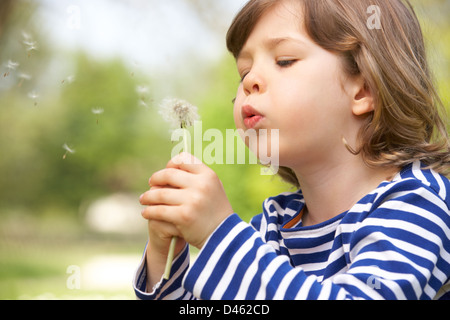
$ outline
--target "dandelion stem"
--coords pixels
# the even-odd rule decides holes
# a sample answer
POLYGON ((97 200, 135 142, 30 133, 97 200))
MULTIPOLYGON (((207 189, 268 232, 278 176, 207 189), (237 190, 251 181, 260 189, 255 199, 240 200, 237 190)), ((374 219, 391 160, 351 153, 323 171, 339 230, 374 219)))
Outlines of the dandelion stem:
MULTIPOLYGON (((196 107, 185 101, 177 99, 167 99, 162 102, 160 113, 164 119, 168 121, 176 127, 181 128, 183 132, 184 152, 189 152, 188 135, 187 128, 193 125, 198 118, 197 111, 197 107, 196 107)), ((168 254, 164 276, 164 279, 168 280, 170 276, 177 241, 177 237, 175 235, 171 241, 168 254)), ((137 90, 143 90, 141 87, 137 90)))
POLYGON ((185 127, 183 130, 183 135, 184 149, 183 151, 187 153, 188 151, 189 153, 188 137, 187 133, 188 133, 187 129, 185 127))
POLYGON ((177 237, 175 236, 173 237, 172 237, 170 245, 167 259, 166 264, 165 270, 164 277, 165 280, 169 280, 172 266, 173 261, 174 257, 175 249, 177 241, 177 237))
MULTIPOLYGON (((164 278, 165 280, 169 280, 173 261, 174 257, 175 249, 177 241, 177 238, 178 237, 174 236, 171 241, 170 245, 165 269, 164 278)), ((188 138, 186 126, 182 124, 183 133, 184 133, 183 137, 184 147, 184 152, 188 152, 189 148, 188 143, 188 138)))

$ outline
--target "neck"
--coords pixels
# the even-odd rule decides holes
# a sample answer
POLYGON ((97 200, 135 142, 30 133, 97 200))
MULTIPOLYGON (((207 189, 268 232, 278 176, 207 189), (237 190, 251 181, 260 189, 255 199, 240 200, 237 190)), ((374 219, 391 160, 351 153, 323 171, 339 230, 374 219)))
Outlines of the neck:
POLYGON ((333 218, 342 213, 347 211, 366 195, 377 188, 381 182, 392 179, 397 170, 392 168, 370 168, 363 162, 361 157, 351 155, 344 161, 340 161, 323 165, 313 165, 307 168, 303 167, 294 170, 300 183, 306 205, 306 209, 303 218, 303 226, 309 226, 321 223, 333 218))

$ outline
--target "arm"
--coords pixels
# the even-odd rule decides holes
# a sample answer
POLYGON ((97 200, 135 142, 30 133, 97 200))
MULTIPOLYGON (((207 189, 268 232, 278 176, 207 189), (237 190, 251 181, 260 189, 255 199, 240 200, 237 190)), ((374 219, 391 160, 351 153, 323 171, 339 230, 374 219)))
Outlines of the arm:
POLYGON ((147 247, 146 249, 139 267, 136 273, 133 285, 135 292, 137 298, 141 300, 188 300, 193 299, 192 294, 182 288, 182 280, 189 266, 189 248, 187 244, 183 251, 174 259, 171 274, 169 280, 164 280, 161 273, 158 279, 153 286, 149 286, 150 282, 148 280, 148 270, 151 269, 150 265, 147 261, 147 247))
MULTIPOLYGON (((141 214, 149 221, 149 240, 145 255, 144 264, 138 271, 138 276, 136 282, 142 286, 145 277, 147 291, 151 291, 151 288, 164 286, 165 280, 161 284, 160 280, 163 275, 169 246, 173 236, 178 237, 176 255, 186 247, 186 238, 191 245, 201 248, 209 235, 233 210, 227 199, 221 183, 213 171, 189 154, 183 153, 170 161, 165 169, 154 174, 149 182, 151 188, 140 197, 141 204, 147 206, 141 214), (209 216, 201 216, 206 212, 209 216)), ((181 285, 181 280, 190 263, 182 263, 184 271, 179 272, 179 267, 174 263, 172 273, 168 283, 178 283, 178 288, 173 287, 179 294, 182 290, 181 285), (176 280, 172 278, 177 275, 176 280)), ((153 299, 154 295, 150 295, 149 299, 153 299)))
MULTIPOLYGON (((169 245, 173 234, 178 234, 176 228, 167 222, 155 220, 148 220, 148 226, 149 238, 141 264, 137 272, 134 284, 135 292, 138 298, 143 299, 171 299, 170 300, 190 298, 191 295, 184 292, 181 288, 181 281, 189 265, 189 248, 182 237, 177 242, 175 250, 175 256, 178 256, 173 265, 173 269, 171 273, 170 281, 165 281, 162 279, 167 259, 169 245)), ((157 190, 164 191, 165 187, 153 186, 152 191, 157 190)), ((140 199, 141 203, 145 203, 144 194, 140 199)))

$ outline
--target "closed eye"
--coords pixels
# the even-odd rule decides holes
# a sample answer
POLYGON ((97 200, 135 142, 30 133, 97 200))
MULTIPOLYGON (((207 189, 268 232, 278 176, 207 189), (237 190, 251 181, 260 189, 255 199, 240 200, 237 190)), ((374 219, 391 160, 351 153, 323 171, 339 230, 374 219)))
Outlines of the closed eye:
POLYGON ((243 75, 241 78, 240 82, 242 83, 247 75, 248 75, 248 72, 244 74, 243 75))
POLYGON ((281 67, 289 67, 296 63, 299 60, 293 59, 291 60, 283 60, 277 61, 277 65, 281 67))

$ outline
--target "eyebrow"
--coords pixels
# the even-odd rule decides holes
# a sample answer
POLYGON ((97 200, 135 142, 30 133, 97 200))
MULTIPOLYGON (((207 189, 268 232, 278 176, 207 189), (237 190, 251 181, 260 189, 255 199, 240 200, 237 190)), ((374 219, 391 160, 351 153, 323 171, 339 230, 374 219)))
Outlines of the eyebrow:
MULTIPOLYGON (((300 39, 288 36, 284 37, 279 37, 269 38, 264 41, 264 45, 267 49, 272 50, 281 44, 285 42, 294 42, 302 46, 306 46, 306 43, 300 39)), ((246 56, 250 54, 243 48, 238 56, 238 60, 239 58, 243 58, 246 56)))
POLYGON ((270 38, 265 41, 265 45, 269 48, 272 49, 284 42, 296 42, 296 43, 304 46, 305 44, 303 41, 297 38, 289 37, 279 37, 275 38, 270 38))

